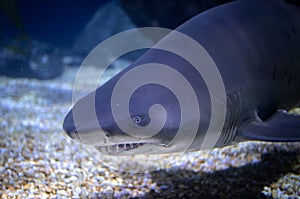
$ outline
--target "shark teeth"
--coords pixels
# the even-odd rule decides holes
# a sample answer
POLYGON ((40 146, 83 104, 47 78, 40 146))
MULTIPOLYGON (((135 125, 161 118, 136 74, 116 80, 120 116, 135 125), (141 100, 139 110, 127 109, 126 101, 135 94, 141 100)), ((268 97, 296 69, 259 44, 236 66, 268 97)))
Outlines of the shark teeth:
POLYGON ((124 151, 128 151, 139 147, 145 144, 146 143, 126 143, 122 144, 111 145, 103 146, 98 146, 95 148, 101 152, 113 154, 111 153, 119 153, 124 151))

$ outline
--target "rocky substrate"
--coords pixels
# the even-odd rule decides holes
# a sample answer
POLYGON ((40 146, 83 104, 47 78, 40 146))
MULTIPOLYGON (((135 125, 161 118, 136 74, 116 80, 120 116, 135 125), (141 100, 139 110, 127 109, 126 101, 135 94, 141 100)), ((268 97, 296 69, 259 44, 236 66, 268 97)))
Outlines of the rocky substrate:
MULTIPOLYGON (((300 198, 300 143, 280 143, 244 142, 220 149, 209 150, 182 154, 154 155, 150 156, 113 157, 97 155, 89 148, 68 138, 62 131, 61 127, 64 116, 70 108, 72 100, 72 86, 76 69, 69 69, 59 79, 43 81, 0 77, 0 198, 7 198, 300 198), (150 168, 156 170, 152 172, 146 171, 150 168)), ((89 80, 94 78, 95 74, 92 68, 86 71, 89 80)))

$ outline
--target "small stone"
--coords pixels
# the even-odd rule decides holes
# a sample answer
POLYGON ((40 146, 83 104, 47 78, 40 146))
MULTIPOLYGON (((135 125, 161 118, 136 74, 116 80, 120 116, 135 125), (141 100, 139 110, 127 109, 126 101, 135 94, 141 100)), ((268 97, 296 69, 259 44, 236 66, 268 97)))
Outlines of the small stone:
POLYGON ((79 179, 75 176, 71 176, 71 177, 65 179, 65 182, 68 184, 76 181, 79 179))
POLYGON ((64 196, 67 196, 67 192, 64 190, 59 190, 58 189, 57 194, 64 196))
POLYGON ((178 187, 182 189, 186 187, 185 185, 181 184, 179 184, 178 187))
POLYGON ((161 185, 160 188, 161 190, 165 190, 169 189, 169 186, 165 185, 161 185))
POLYGON ((41 193, 43 199, 44 198, 48 198, 49 196, 49 194, 47 193, 41 193))
POLYGON ((273 198, 278 198, 278 191, 276 190, 272 190, 271 193, 273 198))

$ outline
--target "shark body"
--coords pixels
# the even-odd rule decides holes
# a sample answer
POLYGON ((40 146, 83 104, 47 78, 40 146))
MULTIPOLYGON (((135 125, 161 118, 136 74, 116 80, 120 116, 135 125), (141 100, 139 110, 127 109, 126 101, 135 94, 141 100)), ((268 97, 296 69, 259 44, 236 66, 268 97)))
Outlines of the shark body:
MULTIPOLYGON (((226 92, 226 117, 223 129, 214 147, 226 146, 240 136, 252 140, 275 141, 284 141, 289 142, 300 141, 300 116, 288 114, 285 110, 289 110, 300 104, 300 9, 282 1, 260 0, 240 0, 213 8, 194 17, 176 29, 192 38, 204 47, 216 64, 223 80, 226 92)), ((156 103, 163 106, 168 114, 163 127, 158 134, 150 138, 133 137, 123 132, 116 123, 112 111, 111 98, 114 87, 119 79, 130 70, 143 64, 159 63, 170 66, 185 76, 195 91, 198 100, 201 113, 197 134, 187 150, 199 150, 203 141, 203 133, 207 131, 209 125, 211 113, 211 103, 208 90, 203 79, 187 61, 182 58, 171 53, 156 49, 150 49, 139 59, 96 90, 93 94, 90 94, 78 101, 67 115, 64 121, 63 127, 65 131, 71 138, 79 140, 83 137, 98 140, 96 148, 104 154, 121 155, 151 153, 156 153, 165 148, 170 148, 169 152, 177 152, 177 143, 171 143, 181 120, 180 106, 174 94, 164 87, 154 84, 150 84, 137 89, 132 96, 129 103, 131 119, 139 127, 147 126, 151 121, 149 114, 149 108, 156 103), (89 114, 85 110, 92 96, 96 98, 93 106, 96 112, 98 123, 89 121, 89 114), (74 119, 74 109, 82 113, 80 121, 75 124, 74 119)))

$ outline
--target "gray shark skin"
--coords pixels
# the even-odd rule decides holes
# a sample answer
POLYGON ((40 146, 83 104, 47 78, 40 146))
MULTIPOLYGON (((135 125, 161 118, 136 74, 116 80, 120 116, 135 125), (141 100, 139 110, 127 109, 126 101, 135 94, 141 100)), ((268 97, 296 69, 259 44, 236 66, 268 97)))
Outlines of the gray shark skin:
MULTIPOLYGON (((176 29, 192 38, 202 45, 216 63, 224 82, 226 92, 227 106, 226 119, 221 135, 218 139, 215 148, 230 144, 236 137, 241 136, 248 139, 270 141, 283 141, 287 142, 300 141, 300 116, 290 115, 285 111, 297 106, 300 102, 300 9, 282 1, 260 0, 241 0, 213 8, 192 18, 176 29)), ((140 126, 146 126, 151 122, 148 112, 150 107, 155 104, 163 105, 167 113, 167 118, 163 128, 159 133, 150 138, 137 138, 124 133, 115 122, 111 108, 111 100, 112 92, 116 83, 127 71, 142 64, 151 63, 161 63, 172 67, 183 75, 189 82, 195 91, 199 102, 199 107, 201 111, 201 117, 196 137, 188 149, 189 151, 200 150, 203 139, 203 134, 207 131, 211 114, 211 103, 208 90, 203 79, 185 59, 172 53, 156 49, 150 49, 138 60, 96 90, 94 94, 96 102, 94 106, 96 112, 98 123, 89 121, 90 113, 85 109, 91 100, 92 94, 87 95, 76 103, 71 111, 66 115, 63 126, 64 130, 70 137, 79 141, 82 136, 91 140, 98 139, 96 148, 104 154, 117 155, 137 154, 150 153, 157 150, 169 147, 176 151, 176 146, 171 146, 170 142, 179 126, 180 120, 180 107, 175 95, 168 89, 159 85, 151 84, 140 87, 131 97, 129 106, 132 119, 140 126), (82 113, 81 120, 75 125, 73 115, 74 109, 82 113), (100 124, 102 131, 98 130, 100 124), (95 137, 95 131, 98 137, 95 137)))

